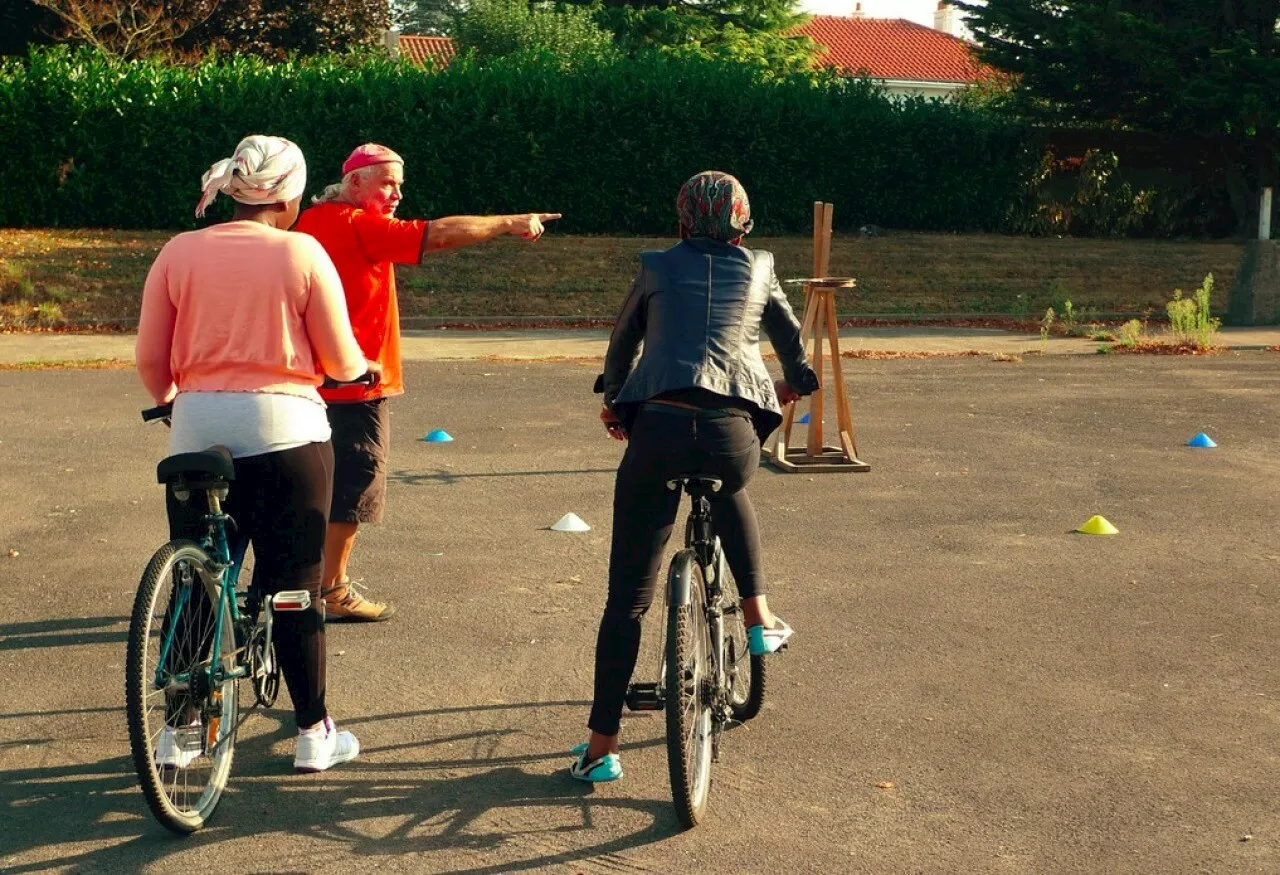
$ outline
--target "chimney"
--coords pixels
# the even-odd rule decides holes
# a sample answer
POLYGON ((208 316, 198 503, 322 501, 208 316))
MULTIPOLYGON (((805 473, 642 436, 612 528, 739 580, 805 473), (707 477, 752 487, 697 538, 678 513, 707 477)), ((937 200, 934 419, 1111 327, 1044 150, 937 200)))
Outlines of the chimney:
POLYGON ((383 31, 383 39, 384 47, 392 60, 397 60, 400 54, 399 49, 399 38, 400 34, 398 28, 393 27, 383 31))
POLYGON ((938 30, 953 36, 957 36, 956 19, 955 9, 945 0, 939 0, 934 16, 934 28, 938 30))
POLYGON ((859 19, 867 17, 862 8, 862 2, 855 2, 853 11, 851 17, 859 19))

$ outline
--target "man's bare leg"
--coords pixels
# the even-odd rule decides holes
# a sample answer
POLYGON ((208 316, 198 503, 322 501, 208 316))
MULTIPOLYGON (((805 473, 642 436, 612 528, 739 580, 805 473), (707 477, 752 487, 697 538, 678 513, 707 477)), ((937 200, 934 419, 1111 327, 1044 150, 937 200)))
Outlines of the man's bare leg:
POLYGON ((326 533, 324 578, 322 591, 326 602, 326 613, 329 619, 370 622, 388 619, 394 612, 394 607, 388 604, 368 601, 351 587, 347 571, 347 566, 358 532, 358 523, 332 522, 328 525, 326 533))

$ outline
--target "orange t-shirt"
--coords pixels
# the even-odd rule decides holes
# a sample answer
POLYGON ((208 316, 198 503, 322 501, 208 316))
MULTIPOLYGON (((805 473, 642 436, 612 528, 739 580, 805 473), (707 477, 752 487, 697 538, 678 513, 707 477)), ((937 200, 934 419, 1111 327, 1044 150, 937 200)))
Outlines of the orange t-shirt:
POLYGON ((340 276, 355 337, 366 357, 381 364, 383 370, 380 383, 376 387, 350 386, 321 390, 322 397, 328 402, 353 402, 403 394, 399 315, 394 269, 394 263, 418 264, 421 258, 428 222, 423 220, 401 220, 371 212, 340 202, 324 202, 303 212, 293 229, 316 238, 330 256, 340 276))

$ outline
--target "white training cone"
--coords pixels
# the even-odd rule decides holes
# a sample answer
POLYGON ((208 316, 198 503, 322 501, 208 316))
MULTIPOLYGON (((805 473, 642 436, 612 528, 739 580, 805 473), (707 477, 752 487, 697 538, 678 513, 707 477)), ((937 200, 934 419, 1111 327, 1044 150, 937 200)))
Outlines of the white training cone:
POLYGON ((571 512, 565 514, 562 518, 550 527, 551 530, 562 532, 583 532, 588 531, 592 528, 575 514, 571 512))

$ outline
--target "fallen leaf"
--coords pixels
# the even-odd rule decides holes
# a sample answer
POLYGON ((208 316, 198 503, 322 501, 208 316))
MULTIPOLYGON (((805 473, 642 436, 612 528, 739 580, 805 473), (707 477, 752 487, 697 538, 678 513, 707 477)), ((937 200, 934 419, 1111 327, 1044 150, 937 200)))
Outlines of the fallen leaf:
POLYGON ((885 790, 890 790, 895 789, 895 785, 893 782, 885 781, 875 782, 874 786, 878 789, 885 790))

